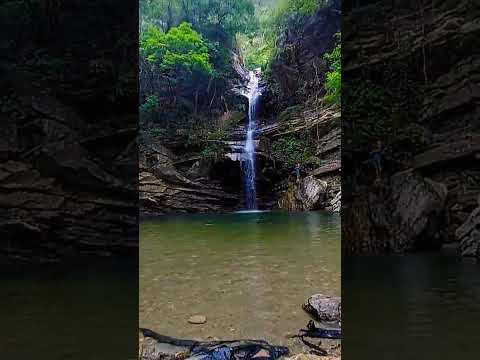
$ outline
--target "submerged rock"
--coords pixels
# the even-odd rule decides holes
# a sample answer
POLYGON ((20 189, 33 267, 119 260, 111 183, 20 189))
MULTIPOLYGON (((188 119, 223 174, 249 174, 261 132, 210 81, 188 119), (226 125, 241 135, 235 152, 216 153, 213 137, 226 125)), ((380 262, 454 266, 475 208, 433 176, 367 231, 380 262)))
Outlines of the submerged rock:
POLYGON ((321 294, 315 294, 310 297, 304 305, 301 307, 316 320, 324 322, 341 322, 341 297, 334 297, 321 294))
POLYGON ((278 203, 279 208, 291 211, 306 211, 320 208, 324 204, 327 191, 328 185, 325 181, 319 180, 313 176, 309 176, 300 180, 300 182, 291 185, 279 200, 278 203))
POLYGON ((205 315, 192 315, 188 320, 189 323, 194 324, 202 324, 206 323, 207 319, 205 315))

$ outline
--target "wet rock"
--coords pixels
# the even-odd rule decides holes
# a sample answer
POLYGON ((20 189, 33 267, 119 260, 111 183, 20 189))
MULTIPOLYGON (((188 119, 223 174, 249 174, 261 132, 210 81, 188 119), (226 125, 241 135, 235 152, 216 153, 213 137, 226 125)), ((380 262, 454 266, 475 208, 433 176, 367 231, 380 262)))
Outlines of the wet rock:
POLYGON ((206 323, 207 319, 205 315, 192 315, 187 321, 192 324, 202 324, 206 323))
POLYGON ((341 297, 334 297, 321 294, 315 294, 310 297, 304 305, 301 307, 316 320, 324 322, 341 322, 341 297))
POLYGON ((319 180, 313 176, 309 176, 300 180, 300 182, 291 185, 278 202, 279 208, 291 211, 306 211, 320 208, 324 203, 327 191, 328 185, 325 181, 319 180))
POLYGON ((457 239, 460 243, 460 250, 462 256, 475 256, 480 258, 480 206, 471 213, 466 222, 458 228, 455 234, 457 239))

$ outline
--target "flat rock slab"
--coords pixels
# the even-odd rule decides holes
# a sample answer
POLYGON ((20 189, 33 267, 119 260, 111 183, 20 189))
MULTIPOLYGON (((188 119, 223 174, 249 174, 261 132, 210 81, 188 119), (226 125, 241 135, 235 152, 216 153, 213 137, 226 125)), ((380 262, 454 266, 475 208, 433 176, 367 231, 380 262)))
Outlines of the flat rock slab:
POLYGON ((310 297, 305 304, 302 305, 302 308, 316 320, 323 322, 341 322, 341 297, 334 297, 321 294, 315 294, 310 297))
POLYGON ((202 324, 206 323, 207 319, 206 316, 202 315, 193 315, 186 321, 191 324, 202 324))

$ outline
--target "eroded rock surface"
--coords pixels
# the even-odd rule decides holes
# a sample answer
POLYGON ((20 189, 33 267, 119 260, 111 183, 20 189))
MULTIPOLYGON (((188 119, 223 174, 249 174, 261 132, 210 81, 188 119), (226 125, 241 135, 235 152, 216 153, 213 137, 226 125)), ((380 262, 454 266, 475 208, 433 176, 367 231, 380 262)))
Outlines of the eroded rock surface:
MULTIPOLYGON (((469 256, 476 257, 480 259, 480 207, 479 207, 473 211, 464 224, 457 229, 456 233, 456 237, 460 244, 461 256, 469 256)), ((480 197, 479 199, 479 206, 480 206, 480 197)))
POLYGON ((316 320, 326 322, 341 322, 341 297, 334 297, 321 294, 316 294, 312 295, 302 307, 302 308, 316 320))
MULTIPOLYGON (((342 50, 343 72, 347 73, 343 96, 347 97, 348 89, 357 89, 361 83, 386 94, 394 89, 400 94, 381 100, 391 108, 386 112, 385 124, 392 122, 396 135, 384 130, 373 136, 367 132, 380 123, 376 116, 362 115, 354 122, 345 123, 343 128, 344 140, 344 163, 350 163, 345 172, 346 178, 356 171, 355 180, 344 189, 345 214, 342 222, 344 229, 342 241, 349 252, 380 252, 413 250, 418 247, 432 248, 439 242, 451 242, 460 238, 467 239, 472 233, 464 223, 471 223, 470 216, 476 207, 476 198, 480 190, 479 135, 478 109, 480 62, 466 48, 478 48, 480 29, 478 17, 478 4, 467 0, 461 0, 456 2, 424 3, 417 7, 408 2, 380 3, 373 5, 356 4, 352 10, 344 14, 344 30, 342 34, 342 50), (362 156, 368 152, 367 144, 379 136, 392 150, 384 160, 384 177, 389 178, 402 170, 413 169, 422 180, 417 182, 420 188, 411 188, 421 205, 415 210, 415 197, 405 190, 403 197, 389 180, 383 180, 381 187, 357 185, 363 180, 371 178, 362 164, 362 156), (444 221, 432 211, 426 211, 426 204, 433 199, 417 192, 428 183, 429 179, 444 185, 448 192, 445 201, 430 203, 449 220, 444 221), (395 213, 396 218, 381 214, 395 213), (441 57, 448 52, 456 56, 441 57), (402 117, 403 121, 396 121, 397 117, 402 117)), ((348 101, 342 111, 349 119, 357 116, 360 111, 348 101)), ((464 240, 465 252, 473 253, 472 242, 464 240)))
MULTIPOLYGON (((3 125, 1 131, 10 134, 0 141, 0 188, 2 194, 0 205, 4 210, 2 217, 4 221, 0 226, 1 237, 0 252, 19 259, 41 261, 53 261, 68 255, 83 253, 107 254, 118 251, 135 251, 137 244, 136 226, 137 222, 136 197, 137 165, 136 128, 101 127, 95 131, 96 125, 79 115, 77 109, 58 96, 51 95, 35 86, 26 85, 35 75, 20 71, 10 73, 11 82, 7 82, 5 91, 12 104, 11 111, 1 115, 3 125)), ((132 121, 128 114, 118 118, 128 126, 132 121)))

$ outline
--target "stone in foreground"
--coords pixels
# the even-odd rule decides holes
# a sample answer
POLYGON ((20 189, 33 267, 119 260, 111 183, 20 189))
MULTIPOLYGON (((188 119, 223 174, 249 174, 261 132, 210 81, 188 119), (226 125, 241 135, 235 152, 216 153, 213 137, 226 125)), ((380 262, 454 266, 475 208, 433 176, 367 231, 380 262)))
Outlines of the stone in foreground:
POLYGON ((316 320, 324 322, 341 322, 341 297, 334 297, 320 294, 316 294, 312 295, 302 307, 302 308, 316 320))

